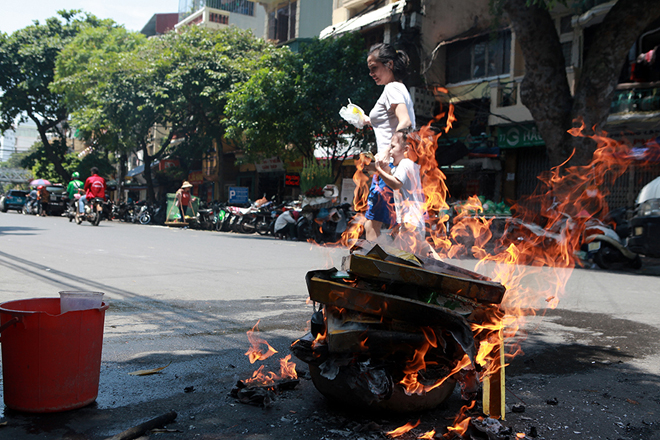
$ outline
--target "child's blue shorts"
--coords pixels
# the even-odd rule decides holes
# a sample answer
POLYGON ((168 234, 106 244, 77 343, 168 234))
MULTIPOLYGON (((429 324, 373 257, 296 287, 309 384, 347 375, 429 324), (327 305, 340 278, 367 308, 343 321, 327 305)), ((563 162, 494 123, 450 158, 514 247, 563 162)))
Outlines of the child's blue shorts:
POLYGON ((388 229, 394 222, 395 216, 393 196, 393 191, 382 179, 379 175, 374 175, 372 181, 368 198, 368 208, 365 215, 366 219, 382 222, 388 229))

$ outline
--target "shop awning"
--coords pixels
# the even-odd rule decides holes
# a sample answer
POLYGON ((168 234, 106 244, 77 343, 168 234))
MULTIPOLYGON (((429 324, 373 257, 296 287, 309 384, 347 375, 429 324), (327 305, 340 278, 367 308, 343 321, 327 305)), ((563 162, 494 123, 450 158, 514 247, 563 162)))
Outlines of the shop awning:
POLYGON ((142 165, 140 165, 127 172, 127 177, 133 177, 137 175, 142 173, 144 170, 144 164, 142 165))
POLYGON ((322 30, 319 36, 321 39, 336 35, 341 35, 348 32, 361 30, 361 29, 387 23, 393 21, 395 15, 403 12, 405 1, 402 0, 359 16, 354 17, 346 21, 336 24, 331 25, 322 30))

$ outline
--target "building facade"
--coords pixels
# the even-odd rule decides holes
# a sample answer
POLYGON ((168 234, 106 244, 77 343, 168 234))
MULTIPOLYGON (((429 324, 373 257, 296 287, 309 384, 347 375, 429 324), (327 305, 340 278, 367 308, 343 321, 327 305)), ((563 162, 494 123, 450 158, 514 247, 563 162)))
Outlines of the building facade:
MULTIPOLYGON (((413 74, 405 81, 414 99, 418 124, 423 124, 452 104, 456 119, 451 130, 440 138, 437 157, 452 157, 443 167, 452 197, 463 198, 477 194, 493 200, 514 200, 533 191, 538 181, 537 176, 550 167, 544 144, 529 110, 521 103, 520 86, 525 74, 523 56, 515 34, 505 17, 493 17, 487 0, 409 0, 374 2, 363 0, 335 0, 333 6, 333 23, 321 32, 322 39, 347 32, 361 32, 368 46, 381 42, 391 43, 410 54, 413 74)), ((660 54, 651 53, 660 43, 660 21, 655 21, 638 39, 623 70, 606 129, 613 136, 624 137, 639 146, 660 136, 660 54), (647 63, 657 62, 655 70, 639 62, 640 54, 646 54, 647 63), (636 72, 656 72, 640 78, 631 77, 636 72)), ((616 2, 601 0, 592 0, 590 8, 577 13, 558 4, 551 12, 562 47, 569 86, 573 91, 582 67, 582 58, 604 17, 616 2)), ((630 177, 636 187, 621 190, 628 195, 612 194, 610 206, 620 206, 631 202, 631 194, 658 169, 647 176, 630 177)))
POLYGON ((241 29, 250 29, 256 37, 265 38, 266 14, 264 7, 257 2, 246 0, 180 0, 179 7, 179 17, 175 29, 185 26, 192 25, 202 26, 209 29, 218 30, 230 26, 235 26, 241 29))
POLYGON ((33 121, 29 120, 18 125, 15 129, 5 131, 0 138, 0 161, 5 162, 15 153, 22 153, 27 152, 30 147, 40 140, 40 136, 36 125, 33 121))

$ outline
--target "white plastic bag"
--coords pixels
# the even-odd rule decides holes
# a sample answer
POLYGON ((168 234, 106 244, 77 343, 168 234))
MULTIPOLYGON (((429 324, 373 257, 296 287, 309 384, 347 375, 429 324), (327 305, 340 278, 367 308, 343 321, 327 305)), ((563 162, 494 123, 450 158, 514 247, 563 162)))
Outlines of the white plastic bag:
POLYGON ((349 98, 349 104, 341 108, 339 112, 340 116, 348 122, 355 126, 356 128, 361 129, 363 128, 365 115, 364 111, 358 106, 351 103, 349 98))

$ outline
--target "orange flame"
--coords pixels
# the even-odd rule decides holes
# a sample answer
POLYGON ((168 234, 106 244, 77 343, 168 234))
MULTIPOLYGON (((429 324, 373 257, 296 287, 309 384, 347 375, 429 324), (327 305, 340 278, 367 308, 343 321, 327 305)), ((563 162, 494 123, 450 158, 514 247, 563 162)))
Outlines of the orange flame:
POLYGON ((245 354, 249 357, 249 360, 251 364, 259 360, 263 360, 268 358, 278 352, 269 345, 267 341, 254 334, 259 332, 258 328, 259 320, 254 326, 251 330, 247 331, 248 340, 251 344, 251 346, 245 354), (260 345, 264 345, 267 347, 267 351, 265 353, 260 350, 260 345))
POLYGON ((414 425, 410 422, 406 423, 406 424, 392 431, 387 432, 386 435, 387 435, 392 438, 398 437, 408 432, 420 424, 421 420, 420 418, 414 425))
POLYGON ((436 434, 435 430, 431 430, 417 437, 418 439, 423 440, 431 440, 435 439, 435 434, 436 434))
POLYGON ((465 414, 470 410, 474 408, 476 401, 472 401, 469 406, 463 406, 453 421, 453 425, 447 428, 447 433, 443 435, 443 438, 448 439, 453 438, 457 435, 462 437, 466 432, 472 417, 466 417, 465 414))
MULTIPOLYGON (((427 125, 408 139, 414 159, 419 163, 428 221, 425 242, 393 241, 401 249, 416 253, 428 246, 441 258, 453 258, 469 254, 479 260, 476 269, 505 286, 507 293, 502 304, 496 307, 483 307, 483 318, 471 326, 478 346, 475 362, 481 366, 480 377, 496 373, 502 367, 498 352, 505 339, 516 335, 527 316, 534 315, 538 309, 557 306, 573 269, 578 262, 575 253, 582 243, 592 221, 603 219, 608 212, 607 197, 615 182, 633 162, 640 163, 641 159, 633 154, 629 145, 609 139, 606 132, 591 136, 598 146, 589 165, 568 167, 565 163, 539 175, 539 187, 534 194, 520 199, 512 208, 514 216, 507 221, 505 235, 493 235, 494 218, 484 216, 484 209, 478 196, 470 197, 456 212, 448 232, 445 225, 449 223, 448 189, 445 183, 446 177, 440 170, 435 159, 439 137, 450 130, 455 118, 453 105, 436 117, 434 123, 446 117, 446 127, 439 132, 427 125)), ((422 393, 430 389, 417 381, 419 372, 427 367, 424 358, 434 339, 428 334, 426 344, 417 350, 405 369, 402 383, 407 393, 422 393)), ((354 207, 357 212, 365 211, 370 179, 362 172, 365 162, 362 155, 354 179, 356 184, 354 207)), ((341 243, 350 247, 360 235, 364 221, 363 216, 344 232, 341 243)), ((451 428, 456 434, 464 433, 470 419, 466 417, 451 428)), ((660 145, 646 144, 648 156, 659 157, 660 145)), ((470 363, 466 356, 455 365, 450 376, 470 363)), ((521 352, 520 346, 511 346, 506 356, 510 358, 521 352)), ((582 136, 583 125, 570 131, 573 136, 582 136)), ((447 93, 446 89, 438 88, 436 92, 447 93)))

